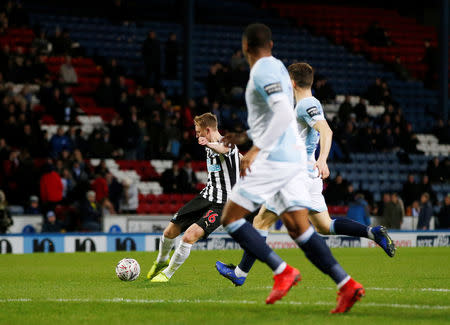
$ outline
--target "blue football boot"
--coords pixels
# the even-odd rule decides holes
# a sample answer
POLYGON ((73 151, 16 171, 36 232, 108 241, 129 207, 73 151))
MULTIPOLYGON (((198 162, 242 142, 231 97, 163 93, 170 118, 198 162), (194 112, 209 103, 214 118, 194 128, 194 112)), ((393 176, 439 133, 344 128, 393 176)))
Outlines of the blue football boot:
POLYGON ((235 286, 239 286, 243 285, 246 279, 246 277, 237 277, 234 271, 236 267, 232 264, 225 264, 217 260, 216 264, 216 268, 219 273, 224 277, 230 280, 235 286))
POLYGON ((394 257, 396 249, 394 243, 388 234, 386 228, 382 226, 375 226, 377 227, 372 227, 371 231, 375 238, 374 241, 385 251, 388 256, 393 257, 394 257))

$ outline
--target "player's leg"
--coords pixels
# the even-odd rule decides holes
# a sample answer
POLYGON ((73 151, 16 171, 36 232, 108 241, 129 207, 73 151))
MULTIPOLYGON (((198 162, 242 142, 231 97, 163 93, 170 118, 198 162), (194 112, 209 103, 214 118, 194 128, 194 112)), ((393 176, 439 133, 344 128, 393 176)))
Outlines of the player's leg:
POLYGON ((331 278, 336 284, 339 291, 338 302, 337 307, 330 312, 335 313, 340 313, 348 311, 353 305, 357 301, 364 295, 364 290, 361 284, 353 280, 336 260, 332 254, 324 239, 314 231, 313 227, 309 225, 308 216, 308 212, 303 209, 283 213, 282 218, 285 225, 288 229, 290 235, 304 252, 306 257, 320 270, 331 278))
MULTIPOLYGON (((226 264, 219 261, 216 262, 216 268, 221 275, 229 279, 234 285, 239 286, 244 283, 247 276, 255 261, 256 261, 256 257, 244 250, 242 258, 238 266, 234 266, 233 264, 226 264)), ((263 238, 267 238, 269 228, 277 221, 279 217, 273 212, 269 210, 263 205, 260 209, 258 213, 255 217, 253 221, 253 226, 259 233, 263 238)))
MULTIPOLYGON (((274 273, 274 286, 266 301, 267 304, 272 304, 283 297, 300 279, 300 274, 298 270, 288 265, 266 244, 265 240, 252 225, 242 218, 252 210, 247 209, 230 200, 225 206, 222 222, 230 236, 239 243, 244 250, 269 266, 274 273)), ((239 202, 245 202, 245 198, 240 197, 239 202)), ((254 205, 247 202, 248 207, 254 207, 254 205)), ((238 197, 235 194, 234 198, 238 197)))
POLYGON ((205 235, 205 231, 197 224, 192 224, 184 233, 179 244, 171 258, 168 266, 164 269, 156 276, 152 280, 152 282, 168 282, 173 275, 186 260, 189 257, 192 245, 205 235))
POLYGON ((379 245, 381 246, 388 256, 393 257, 395 253, 395 246, 388 234, 386 229, 382 226, 371 227, 347 218, 343 218, 331 219, 329 215, 325 200, 322 194, 323 184, 322 180, 320 178, 316 178, 311 181, 309 190, 311 201, 310 219, 317 231, 322 234, 327 235, 342 235, 368 238, 375 241, 379 245))
POLYGON ((170 252, 175 242, 176 237, 180 236, 181 230, 181 226, 170 221, 169 224, 165 229, 160 239, 159 246, 159 250, 158 255, 152 266, 147 274, 147 279, 151 279, 161 271, 161 270, 169 265, 168 260, 170 252))
POLYGON ((159 273, 164 268, 168 266, 169 262, 168 260, 170 252, 175 242, 176 237, 177 237, 197 220, 199 215, 201 215, 203 209, 204 209, 211 203, 200 196, 197 196, 182 207, 174 216, 164 231, 163 235, 161 237, 158 256, 156 260, 147 275, 147 279, 151 279, 159 273))

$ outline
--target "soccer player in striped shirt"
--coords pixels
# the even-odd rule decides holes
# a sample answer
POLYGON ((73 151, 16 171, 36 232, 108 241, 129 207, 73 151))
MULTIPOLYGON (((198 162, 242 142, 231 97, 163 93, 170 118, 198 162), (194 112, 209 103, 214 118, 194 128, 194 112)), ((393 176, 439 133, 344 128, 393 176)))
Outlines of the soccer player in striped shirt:
POLYGON ((151 282, 168 282, 175 272, 185 261, 189 256, 192 245, 200 239, 205 238, 220 226, 220 219, 224 205, 239 175, 240 156, 237 146, 229 147, 223 145, 221 135, 218 130, 218 125, 216 116, 210 113, 206 113, 194 118, 196 136, 200 145, 205 146, 208 175, 207 185, 196 197, 181 208, 174 216, 164 231, 160 241, 159 252, 156 260, 147 275, 151 282), (184 233, 179 244, 169 262, 169 254, 177 238, 183 231, 184 233))

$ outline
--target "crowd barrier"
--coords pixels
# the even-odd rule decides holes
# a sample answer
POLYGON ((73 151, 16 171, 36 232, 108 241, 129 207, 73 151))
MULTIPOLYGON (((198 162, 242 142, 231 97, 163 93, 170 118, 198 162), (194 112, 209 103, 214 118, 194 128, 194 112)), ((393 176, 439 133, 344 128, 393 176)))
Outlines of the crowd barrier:
MULTIPOLYGON (((159 232, 163 231, 173 216, 171 215, 119 215, 112 215, 103 217, 102 231, 106 233, 138 233, 142 232, 144 233, 159 232)), ((36 233, 41 232, 43 217, 38 215, 20 215, 18 216, 13 216, 14 224, 10 227, 9 232, 14 234, 25 233, 36 233)), ((405 216, 400 230, 416 230, 416 227, 418 219, 417 217, 405 216)), ((379 217, 371 217, 371 225, 376 225, 383 224, 379 217)), ((434 218, 432 218, 430 225, 430 229, 434 229, 434 218)))
MULTIPOLYGON (((69 233, 63 234, 18 234, 0 235, 0 254, 17 254, 43 252, 67 253, 76 252, 105 252, 128 251, 154 251, 158 250, 161 233, 69 233)), ((450 231, 433 231, 413 232, 399 231, 390 233, 397 247, 450 247, 450 231)), ((214 233, 206 240, 201 240, 193 246, 193 250, 213 250, 240 249, 239 245, 225 233, 214 233)), ((333 248, 346 247, 375 247, 374 242, 367 239, 343 236, 324 236, 328 245, 333 248)), ((293 248, 298 247, 286 233, 270 233, 267 240, 268 244, 274 249, 285 248, 293 248)))

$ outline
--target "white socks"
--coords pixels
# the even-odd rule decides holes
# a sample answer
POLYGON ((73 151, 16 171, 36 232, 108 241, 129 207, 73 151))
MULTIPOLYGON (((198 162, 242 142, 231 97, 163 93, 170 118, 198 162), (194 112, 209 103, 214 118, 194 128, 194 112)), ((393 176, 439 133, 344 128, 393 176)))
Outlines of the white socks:
POLYGON ((351 278, 348 274, 347 277, 344 278, 341 282, 337 284, 337 289, 340 290, 351 278))
POLYGON ((163 234, 160 239, 159 248, 159 252, 156 260, 158 264, 159 263, 167 261, 168 258, 171 250, 175 241, 175 239, 171 239, 166 237, 165 238, 163 234))
POLYGON ((375 238, 372 232, 372 227, 369 226, 367 231, 368 233, 368 237, 369 239, 374 240, 375 238))
POLYGON ((248 273, 245 272, 240 269, 239 266, 237 266, 234 271, 235 275, 238 277, 247 277, 248 273))
POLYGON ((179 246, 178 247, 175 251, 171 259, 168 267, 162 271, 166 276, 170 279, 178 268, 183 264, 188 257, 189 256, 192 245, 183 241, 181 241, 179 246))
POLYGON ((274 275, 277 275, 282 273, 285 269, 287 265, 287 263, 286 262, 282 262, 277 268, 277 269, 273 271, 274 275))

